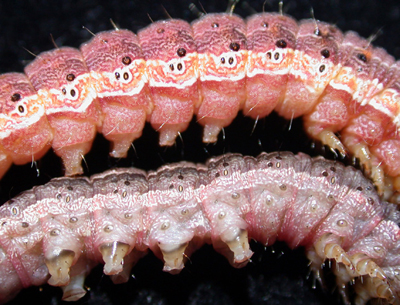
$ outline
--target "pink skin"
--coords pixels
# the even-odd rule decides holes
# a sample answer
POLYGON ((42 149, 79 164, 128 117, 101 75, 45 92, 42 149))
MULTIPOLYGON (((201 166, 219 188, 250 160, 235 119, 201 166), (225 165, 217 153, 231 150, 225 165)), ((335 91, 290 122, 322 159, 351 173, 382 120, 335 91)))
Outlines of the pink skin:
POLYGON ((141 136, 147 115, 151 114, 152 108, 151 96, 148 91, 147 84, 143 85, 143 72, 145 66, 144 57, 137 36, 132 32, 125 30, 115 30, 111 31, 99 33, 91 40, 80 47, 85 62, 91 73, 96 73, 96 78, 92 78, 92 84, 96 89, 96 93, 105 95, 112 94, 112 96, 106 96, 98 98, 99 103, 103 117, 103 121, 100 131, 108 140, 113 142, 111 152, 112 157, 125 157, 128 150, 135 139, 141 136), (139 61, 131 71, 127 67, 135 61, 139 61), (114 93, 121 92, 128 95, 119 95, 114 93), (139 73, 142 77, 133 77, 139 73), (110 79, 107 75, 112 75, 110 79), (130 93, 135 89, 135 93, 130 93))
POLYGON ((67 87, 75 81, 78 77, 89 73, 79 50, 71 48, 60 48, 55 50, 43 53, 25 68, 25 72, 30 80, 35 90, 39 91, 39 96, 43 98, 45 104, 47 117, 54 132, 54 137, 52 142, 52 146, 56 153, 63 159, 67 175, 74 175, 82 172, 81 163, 82 156, 90 150, 92 142, 96 133, 97 125, 100 125, 100 118, 96 100, 91 100, 89 105, 81 111, 79 107, 83 105, 84 99, 90 98, 88 91, 88 86, 81 82, 76 84, 76 87, 71 88, 67 87), (57 93, 50 93, 53 89, 58 89, 57 93), (49 93, 49 97, 44 96, 44 92, 49 93), (62 96, 62 102, 58 99, 62 96))
POLYGON ((379 101, 380 96, 380 92, 384 92, 386 88, 390 88, 395 80, 395 77, 398 73, 396 67, 391 68, 394 63, 394 59, 390 56, 382 49, 377 48, 372 51, 371 57, 368 61, 368 79, 374 79, 378 80, 380 87, 373 83, 365 84, 358 89, 357 95, 357 100, 353 100, 349 106, 349 112, 353 115, 347 124, 341 134, 345 143, 347 136, 359 142, 363 142, 370 147, 372 147, 382 142, 387 134, 393 133, 393 125, 388 129, 388 123, 390 120, 384 112, 376 109, 370 105, 361 105, 360 101, 366 100, 371 101, 371 97, 377 103, 382 103, 381 107, 394 114, 397 113, 397 107, 379 101))
POLYGON ((383 165, 387 174, 391 176, 400 176, 400 139, 390 139, 390 140, 386 140, 371 148, 371 151, 381 160, 383 160, 383 165))
POLYGON ((339 48, 343 38, 343 34, 336 28, 329 24, 319 22, 318 27, 319 35, 315 35, 315 22, 311 20, 301 22, 297 33, 295 49, 299 51, 298 56, 294 56, 288 76, 285 97, 281 104, 277 106, 276 111, 281 115, 287 119, 295 118, 309 112, 317 102, 319 97, 332 77, 339 73, 335 67, 339 63, 340 57, 339 48), (318 59, 318 63, 310 72, 310 65, 306 63, 311 59, 318 59), (309 87, 313 88, 314 91, 310 91, 309 87))
POLYGON ((340 46, 339 55, 341 63, 345 69, 339 72, 338 78, 333 78, 327 86, 320 98, 319 103, 315 105, 311 112, 304 114, 304 123, 306 129, 312 137, 317 138, 320 133, 324 130, 328 130, 334 132, 338 132, 346 126, 353 112, 355 107, 351 104, 354 92, 357 90, 357 79, 368 79, 370 67, 367 63, 358 58, 359 54, 368 55, 372 50, 372 46, 368 45, 368 41, 359 37, 355 32, 349 32, 345 34, 342 45, 340 46), (340 89, 340 85, 345 85, 350 91, 344 89, 340 89), (347 69, 350 69, 350 75, 348 75, 347 69), (364 46, 368 46, 367 50, 364 46))
POLYGON ((180 20, 169 20, 154 23, 142 30, 138 32, 138 35, 145 59, 148 60, 161 60, 166 63, 172 60, 178 60, 175 64, 172 63, 162 71, 160 66, 150 66, 150 82, 149 86, 154 104, 154 108, 150 118, 150 122, 154 128, 160 132, 160 145, 173 145, 178 134, 187 128, 192 118, 194 110, 197 106, 199 102, 199 96, 195 74, 194 62, 179 62, 179 59, 183 61, 196 53, 196 46, 193 37, 193 33, 192 29, 188 23, 180 20), (167 84, 183 85, 186 82, 192 80, 195 82, 182 88, 178 89, 167 84), (152 86, 152 80, 157 81, 162 81, 165 85, 152 86))
POLYGON ((348 93, 333 88, 328 85, 323 95, 320 99, 320 101, 315 107, 313 111, 309 114, 304 116, 304 125, 307 132, 310 136, 317 138, 320 133, 325 130, 336 132, 344 128, 348 122, 349 116, 347 105, 344 101, 349 101, 351 97, 348 93))
POLYGON ((292 59, 293 54, 286 54, 282 52, 286 49, 294 49, 295 45, 298 28, 297 22, 292 18, 278 14, 263 13, 251 16, 247 20, 247 44, 248 50, 257 53, 265 53, 268 49, 270 53, 265 55, 271 60, 266 60, 264 65, 256 65, 257 68, 267 69, 272 72, 278 71, 275 75, 271 74, 258 74, 251 77, 247 77, 246 82, 247 98, 243 108, 243 113, 255 119, 258 117, 265 117, 273 111, 278 103, 282 101, 285 93, 288 76, 288 72, 282 73, 283 70, 287 68, 292 59), (276 45, 278 41, 285 41, 285 48, 280 48, 276 45), (279 57, 284 57, 283 61, 279 57), (278 60, 274 59, 278 56, 278 60))
MULTIPOLYGON (((209 67, 200 74, 200 78, 211 73, 219 81, 208 80, 202 81, 199 88, 202 99, 201 105, 196 111, 198 122, 205 127, 203 141, 208 142, 215 142, 218 134, 221 129, 229 125, 236 116, 246 99, 245 77, 239 80, 222 80, 222 77, 234 77, 246 71, 237 70, 232 71, 228 70, 237 68, 229 65, 232 60, 234 55, 238 61, 238 65, 242 64, 239 57, 232 53, 224 61, 220 67, 214 65, 209 67)), ((234 15, 226 14, 209 14, 192 24, 198 55, 211 54, 217 57, 226 52, 234 52, 247 49, 246 40, 246 27, 244 21, 240 18, 234 15)))
POLYGON ((0 76, 0 110, 3 115, 7 116, 8 120, 1 121, 5 128, 1 131, 10 130, 9 135, 2 138, 0 142, 6 155, 16 164, 23 164, 34 161, 42 157, 49 150, 53 136, 53 132, 44 113, 40 117, 40 111, 44 110, 43 101, 37 98, 37 93, 30 83, 27 77, 21 73, 8 73, 0 76))

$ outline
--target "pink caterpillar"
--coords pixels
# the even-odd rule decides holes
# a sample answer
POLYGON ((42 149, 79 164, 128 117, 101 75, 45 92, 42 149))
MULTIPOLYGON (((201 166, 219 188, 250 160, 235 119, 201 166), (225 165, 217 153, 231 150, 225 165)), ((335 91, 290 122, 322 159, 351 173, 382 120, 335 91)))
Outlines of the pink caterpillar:
MULTIPOLYGON (((193 27, 194 33, 186 23, 169 22, 172 26, 155 23, 140 34, 138 43, 129 31, 114 31, 112 35, 129 36, 132 42, 126 56, 108 57, 114 65, 101 75, 107 62, 104 56, 109 50, 99 56, 92 53, 99 50, 99 46, 106 48, 113 43, 97 34, 95 48, 83 47, 84 59, 92 72, 90 78, 83 62, 75 66, 76 71, 67 69, 57 76, 51 76, 58 59, 49 59, 64 52, 71 62, 77 63, 82 60, 80 54, 71 49, 58 49, 50 55, 43 54, 26 68, 32 83, 44 100, 45 107, 36 103, 27 104, 20 93, 9 87, 9 81, 20 82, 13 75, 4 80, 14 117, 18 117, 34 111, 36 126, 27 131, 8 121, 9 129, 3 133, 7 137, 3 141, 5 170, 12 162, 23 163, 44 155, 50 140, 57 154, 62 156, 68 175, 81 172, 80 159, 90 148, 96 128, 100 128, 106 137, 115 143, 113 156, 124 156, 133 138, 140 136, 146 117, 161 133, 161 144, 171 144, 177 134, 187 127, 193 112, 197 112, 199 122, 206 126, 205 141, 214 141, 220 129, 231 122, 242 107, 245 114, 256 118, 265 116, 274 109, 287 119, 305 114, 306 129, 313 137, 344 153, 346 149, 359 158, 382 192, 384 173, 395 178, 398 174, 397 161, 396 103, 390 104, 396 91, 397 69, 392 58, 380 49, 374 49, 365 41, 350 33, 343 38, 341 32, 329 25, 323 24, 305 23, 299 29, 292 19, 281 21, 279 15, 252 18, 254 24, 264 30, 285 25, 284 29, 256 50, 259 39, 251 34, 259 35, 260 29, 247 24, 247 31, 242 19, 227 15, 219 21, 205 19, 218 17, 210 15, 202 21, 206 26, 193 27), (207 34, 207 25, 215 25, 214 29, 223 28, 223 23, 237 25, 233 37, 226 33, 219 36, 226 40, 216 49, 217 44, 213 44, 213 49, 202 50, 202 40, 207 34), (160 35, 172 35, 174 25, 181 36, 177 35, 167 49, 157 49, 150 38, 152 29, 160 35), (133 110, 110 101, 110 95, 132 95, 137 98, 133 110), (301 66, 305 63, 309 64, 315 59, 313 72, 309 76, 301 66), (210 51, 215 54, 214 63, 218 62, 213 71, 203 69, 210 66, 207 62, 212 57, 210 51), (341 136, 344 147, 333 133, 345 128, 341 136), (144 61, 139 55, 138 46, 142 46, 144 61), (365 76, 356 69, 371 70, 365 76), (145 75, 148 79, 147 86, 151 93, 147 95, 145 75), (47 112, 47 116, 37 121, 41 114, 47 112), (81 93, 85 102, 81 103, 78 99, 81 93), (26 110, 28 104, 37 110, 26 110), (99 105, 92 98, 99 96, 99 105), (47 77, 51 78, 50 82, 43 82, 47 77), (291 52, 296 44, 298 51, 291 52), (313 51, 306 48, 317 46, 313 51), (259 84, 268 81, 268 86, 259 84), (136 70, 138 77, 132 77, 136 70), (187 39, 191 34, 194 40, 187 39), (305 49, 308 55, 302 56, 305 49), (236 87, 230 94, 229 89, 236 87), (50 103, 49 92, 53 99, 50 103)), ((124 104, 126 97, 117 99, 124 104)), ((33 90, 24 95, 36 94, 33 90)), ((28 88, 18 88, 22 91, 28 88)))
POLYGON ((345 286, 353 279, 364 276, 356 281, 357 303, 362 304, 372 298, 381 298, 390 303, 398 303, 400 294, 399 261, 400 229, 397 224, 399 216, 395 206, 380 201, 371 182, 355 169, 320 157, 312 159, 305 154, 282 153, 262 154, 256 158, 232 154, 210 159, 206 166, 183 162, 165 166, 154 172, 147 173, 136 169, 116 169, 87 178, 57 178, 46 184, 20 194, 0 208, 0 299, 3 303, 13 297, 21 288, 46 283, 62 287, 64 300, 77 300, 86 293, 83 287, 84 279, 93 266, 104 260, 104 272, 111 276, 114 283, 127 282, 132 267, 149 249, 164 262, 164 272, 179 273, 188 257, 204 243, 212 243, 215 250, 227 257, 233 267, 242 267, 247 264, 253 253, 249 248, 248 239, 254 239, 265 245, 271 245, 277 240, 285 241, 291 248, 304 246, 313 271, 319 272, 324 260, 330 259, 337 265, 332 270, 336 274, 338 286, 346 297, 345 286))

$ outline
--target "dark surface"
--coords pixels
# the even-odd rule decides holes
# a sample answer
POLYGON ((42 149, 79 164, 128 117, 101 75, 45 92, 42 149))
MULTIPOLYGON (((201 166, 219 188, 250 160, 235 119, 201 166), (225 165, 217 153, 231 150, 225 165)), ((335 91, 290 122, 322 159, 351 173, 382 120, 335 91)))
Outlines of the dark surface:
MULTIPOLYGON (((162 272, 162 262, 149 255, 140 261, 133 271, 135 276, 127 284, 115 286, 98 268, 88 277, 87 284, 92 290, 78 303, 83 304, 340 304, 340 299, 331 287, 324 289, 317 285, 317 289, 312 289, 313 281, 307 278, 308 272, 307 261, 301 249, 292 251, 280 244, 266 250, 260 245, 253 244, 254 258, 248 266, 239 270, 230 267, 226 260, 207 246, 192 256, 191 261, 180 275, 173 276, 162 272)), ((92 36, 82 25, 94 32, 111 29, 110 18, 121 27, 136 31, 150 23, 147 13, 154 20, 166 19, 165 10, 173 17, 191 21, 197 17, 188 8, 191 1, 107 1, 103 3, 91 0, 83 1, 4 1, 0 2, 0 72, 22 71, 23 66, 33 58, 24 48, 36 54, 54 48, 50 38, 51 33, 57 45, 77 47, 92 36)), ((295 120, 292 124, 272 114, 266 119, 259 121, 253 134, 253 120, 239 116, 232 125, 225 129, 226 139, 221 138, 216 145, 205 145, 201 143, 201 127, 194 122, 173 148, 159 148, 157 133, 147 126, 141 139, 135 142, 135 151, 131 150, 126 160, 115 160, 108 157, 108 143, 100 136, 96 139, 94 147, 86 157, 88 175, 116 166, 133 166, 145 169, 154 169, 165 163, 183 160, 201 162, 211 156, 229 152, 239 152, 245 154, 256 155, 263 151, 289 150, 295 152, 300 151, 315 155, 322 152, 312 148, 311 141, 303 134, 301 120, 295 120)), ((283 10, 298 19, 309 18, 312 6, 317 19, 333 23, 343 30, 353 30, 367 37, 381 31, 374 43, 387 49, 390 54, 400 59, 400 4, 396 1, 286 1, 283 10)), ((0 201, 4 202, 22 191, 46 182, 51 178, 62 175, 62 168, 59 159, 50 153, 36 164, 41 174, 36 177, 36 170, 29 165, 12 168, 0 183, 0 201)), ((36 286, 25 290, 14 300, 12 304, 25 304, 34 301, 41 304, 60 304, 61 293, 58 288, 44 286, 42 292, 36 286)), ((262 11, 263 0, 238 3, 235 12, 243 16, 262 11)), ((223 12, 227 6, 227 1, 201 1, 206 12, 223 12)), ((278 11, 278 1, 270 1, 265 7, 265 11, 278 11)), ((327 154, 328 158, 334 158, 333 154, 327 154)))

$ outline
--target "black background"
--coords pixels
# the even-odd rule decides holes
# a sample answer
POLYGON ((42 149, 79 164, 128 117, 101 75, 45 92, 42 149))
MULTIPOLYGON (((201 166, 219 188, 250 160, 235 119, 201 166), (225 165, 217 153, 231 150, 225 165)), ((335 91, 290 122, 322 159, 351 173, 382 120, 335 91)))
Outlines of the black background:
MULTIPOLYGON (((205 247, 195 254, 180 275, 173 276, 162 272, 162 262, 149 255, 140 261, 133 271, 135 278, 123 285, 113 285, 109 279, 101 273, 100 267, 92 272, 86 283, 92 290, 78 303, 83 304, 340 304, 340 299, 332 286, 312 288, 314 280, 307 278, 308 270, 307 261, 301 249, 291 251, 281 244, 265 249, 260 245, 251 244, 256 253, 247 267, 239 270, 233 268, 209 247, 205 247)), ((91 34, 81 27, 84 25, 93 32, 112 29, 110 18, 120 27, 136 31, 150 23, 148 13, 154 21, 168 18, 165 11, 174 18, 179 18, 191 21, 198 17, 189 10, 190 1, 185 0, 177 1, 93 1, 2 1, 0 3, 0 72, 22 71, 23 67, 34 57, 24 50, 25 48, 36 54, 54 48, 50 38, 51 33, 57 45, 78 47, 82 43, 91 38, 91 34)), ((315 155, 324 152, 322 148, 313 149, 311 141, 303 134, 301 120, 295 120, 292 124, 273 114, 267 118, 259 121, 253 134, 253 121, 240 115, 231 126, 225 129, 225 140, 221 135, 217 145, 204 145, 201 141, 201 127, 194 122, 173 148, 159 148, 157 133, 147 126, 142 137, 134 143, 135 150, 131 149, 127 159, 115 160, 108 157, 108 143, 100 135, 96 139, 93 149, 86 157, 86 173, 90 175, 117 166, 133 166, 145 169, 155 169, 163 164, 183 160, 197 162, 202 162, 211 156, 229 152, 238 152, 255 156, 263 151, 289 150, 296 153, 300 151, 315 155)), ((373 44, 383 47, 396 58, 400 58, 400 4, 396 1, 292 1, 284 2, 284 11, 298 19, 309 18, 311 6, 317 19, 336 24, 342 31, 353 30, 366 37, 380 32, 373 44)), ((62 175, 62 167, 59 160, 52 152, 36 163, 41 175, 37 177, 35 168, 29 165, 12 168, 0 183, 0 203, 4 202, 22 191, 62 175)), ((60 304, 61 290, 48 286, 40 288, 34 287, 24 290, 12 303, 23 304, 34 301, 41 304, 60 304)), ((240 2, 234 12, 244 17, 262 10, 263 0, 240 2)), ((227 9, 228 1, 200 1, 206 12, 223 12, 227 9)), ((278 11, 278 1, 266 2, 265 11, 278 11)), ((328 151, 327 158, 335 158, 328 151)), ((327 279, 331 273, 327 270, 327 279)))

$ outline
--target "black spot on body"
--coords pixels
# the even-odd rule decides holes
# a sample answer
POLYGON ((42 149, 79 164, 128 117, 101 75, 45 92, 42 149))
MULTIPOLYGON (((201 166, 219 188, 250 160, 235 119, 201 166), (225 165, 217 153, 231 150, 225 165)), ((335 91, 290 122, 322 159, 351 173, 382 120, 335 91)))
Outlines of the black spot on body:
POLYGON ((365 62, 367 62, 367 58, 365 54, 361 53, 359 53, 358 55, 357 53, 357 58, 362 61, 365 62))
POLYGON ((177 55, 180 57, 184 57, 186 54, 186 50, 183 48, 179 48, 177 51, 177 55))
POLYGON ((11 96, 11 100, 12 102, 16 102, 18 101, 22 98, 21 94, 17 93, 15 93, 11 96))
POLYGON ((129 65, 132 61, 130 57, 128 56, 126 56, 122 58, 122 63, 125 65, 129 65))
POLYGON ((238 43, 234 42, 232 42, 229 46, 229 47, 231 50, 236 52, 239 51, 240 47, 240 45, 238 43))
POLYGON ((330 53, 328 49, 325 49, 321 51, 321 55, 325 58, 329 58, 330 57, 330 53))
POLYGON ((75 79, 75 75, 73 74, 68 74, 66 77, 67 81, 73 81, 75 79))
POLYGON ((287 46, 287 42, 285 40, 281 39, 276 42, 276 46, 279 48, 286 48, 287 46))

